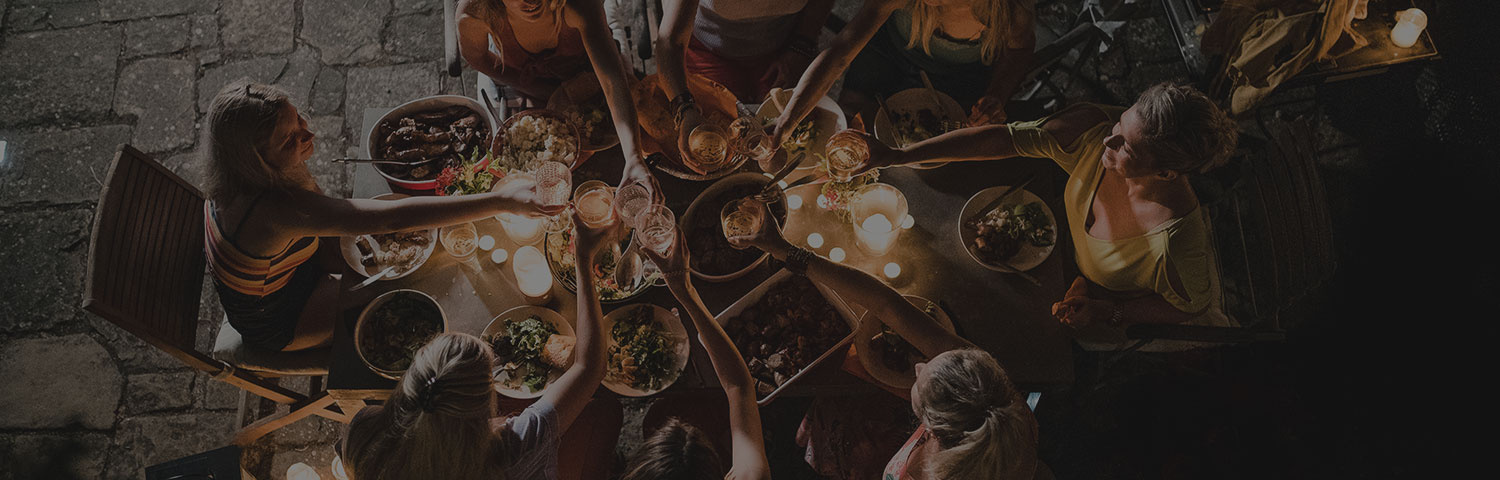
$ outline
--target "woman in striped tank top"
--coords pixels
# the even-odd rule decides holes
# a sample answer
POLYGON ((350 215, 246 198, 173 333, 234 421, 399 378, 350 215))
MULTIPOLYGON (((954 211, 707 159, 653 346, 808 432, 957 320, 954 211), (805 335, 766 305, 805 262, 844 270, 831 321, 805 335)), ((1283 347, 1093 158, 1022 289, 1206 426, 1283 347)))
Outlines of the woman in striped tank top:
POLYGON ((495 192, 466 196, 409 198, 392 201, 334 198, 324 194, 306 165, 314 150, 313 136, 306 121, 279 88, 238 81, 221 90, 210 106, 203 133, 209 175, 208 200, 205 204, 205 251, 218 295, 232 326, 242 334, 247 344, 271 350, 299 350, 325 345, 331 337, 336 313, 337 278, 329 273, 341 270, 335 241, 321 242, 319 238, 401 231, 462 223, 506 212, 540 216, 558 213, 561 207, 544 208, 535 201, 533 182, 509 181, 495 192))

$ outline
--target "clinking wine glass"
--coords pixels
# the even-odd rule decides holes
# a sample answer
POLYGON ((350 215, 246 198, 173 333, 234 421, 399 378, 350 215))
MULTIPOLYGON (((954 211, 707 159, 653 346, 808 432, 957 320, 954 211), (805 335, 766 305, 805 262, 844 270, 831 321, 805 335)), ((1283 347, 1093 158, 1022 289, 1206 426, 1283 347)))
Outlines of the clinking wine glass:
MULTIPOLYGON (((728 202, 721 210, 721 222, 723 233, 727 239, 753 234, 760 229, 764 220, 761 214, 761 210, 754 207, 752 198, 740 198, 728 202)), ((745 249, 748 245, 742 246, 729 242, 735 249, 745 249)))
POLYGON ((724 128, 709 122, 704 122, 693 129, 689 134, 687 155, 690 161, 699 166, 702 171, 709 172, 716 170, 729 161, 732 149, 730 133, 724 128))
MULTIPOLYGON (((571 170, 565 165, 558 162, 546 161, 538 165, 533 173, 536 178, 537 185, 536 190, 540 203, 547 206, 566 205, 572 192, 571 177, 571 170)), ((555 215, 549 218, 547 224, 547 232, 552 233, 557 233, 571 229, 571 221, 565 211, 563 214, 555 215)))
POLYGON ((736 154, 742 154, 759 163, 773 155, 776 151, 772 147, 771 136, 762 128, 758 119, 750 116, 737 118, 730 126, 730 133, 736 140, 736 154))
POLYGON ((665 205, 652 205, 640 215, 635 233, 635 239, 644 247, 663 255, 668 252, 676 240, 676 224, 674 214, 665 205))
POLYGON ((615 194, 614 202, 615 214, 629 228, 634 228, 636 219, 652 204, 652 198, 645 186, 639 183, 634 183, 620 188, 615 194))
POLYGON ((852 177, 854 172, 867 163, 870 157, 870 148, 858 130, 848 129, 840 132, 830 137, 826 145, 826 152, 830 176, 835 182, 848 182, 852 177))
POLYGON ((598 180, 590 180, 579 185, 573 195, 574 207, 585 224, 594 227, 599 227, 612 224, 615 220, 613 203, 615 197, 614 190, 605 183, 598 180))
POLYGON ((440 242, 443 246, 445 251, 461 264, 477 267, 476 254, 478 247, 478 237, 476 227, 470 222, 442 227, 439 232, 440 242))

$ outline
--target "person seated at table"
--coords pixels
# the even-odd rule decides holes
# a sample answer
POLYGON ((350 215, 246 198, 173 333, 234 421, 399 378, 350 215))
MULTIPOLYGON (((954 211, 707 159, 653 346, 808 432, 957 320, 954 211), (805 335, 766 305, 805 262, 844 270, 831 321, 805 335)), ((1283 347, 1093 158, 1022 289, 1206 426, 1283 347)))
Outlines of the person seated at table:
MULTIPOLYGON (((386 405, 362 408, 350 423, 341 444, 345 466, 351 478, 388 480, 480 478, 557 479, 559 440, 588 405, 605 374, 606 345, 598 294, 592 282, 593 255, 577 256, 578 284, 576 338, 572 363, 546 390, 538 400, 513 418, 494 418, 497 402, 493 376, 495 355, 489 343, 466 333, 443 333, 419 350, 386 405)), ((581 252, 597 252, 615 232, 610 228, 581 227, 575 245, 581 252)), ((574 225, 584 225, 574 214, 574 225)))
POLYGON ((673 295, 683 307, 699 333, 698 339, 707 353, 728 399, 730 467, 726 474, 720 462, 720 455, 703 431, 674 417, 647 439, 630 463, 622 480, 687 479, 709 480, 728 479, 770 479, 770 469, 765 451, 755 390, 749 370, 734 344, 703 303, 691 282, 688 268, 690 257, 680 229, 676 241, 666 255, 645 248, 646 254, 661 270, 673 295))
MULTIPOLYGON (((750 235, 729 238, 730 243, 738 247, 755 246, 785 263, 787 270, 807 276, 810 281, 828 287, 850 303, 864 306, 872 317, 879 318, 931 360, 916 365, 916 380, 908 394, 911 408, 921 424, 888 462, 880 478, 891 479, 933 478, 954 479, 1031 479, 1039 466, 1036 454, 1037 424, 1027 404, 994 357, 959 336, 942 328, 939 323, 886 284, 863 271, 832 261, 788 243, 764 203, 753 202, 764 220, 760 230, 750 235)), ((855 428, 872 420, 852 409, 839 412, 810 412, 808 416, 819 415, 844 416, 838 428, 855 428)), ((845 440, 860 441, 857 437, 844 435, 845 440)))
POLYGON ((1207 172, 1227 162, 1237 142, 1237 124, 1210 99, 1192 87, 1163 83, 1148 88, 1128 110, 1081 103, 1036 121, 960 129, 895 151, 866 135, 872 157, 862 170, 920 163, 994 160, 1021 156, 1050 159, 1070 174, 1064 192, 1065 210, 1081 276, 1052 310, 1060 320, 1076 328, 1098 323, 1117 325, 1132 323, 1219 323, 1227 321, 1220 309, 1220 286, 1210 234, 1211 224, 1188 180, 1189 175, 1207 172))
POLYGON ((660 32, 655 40, 659 69, 668 98, 674 99, 687 92, 687 73, 701 75, 724 86, 744 104, 760 103, 772 87, 793 87, 817 52, 818 37, 834 2, 830 0, 677 0, 666 2, 660 32))
POLYGON ((1035 43, 1034 0, 867 0, 826 49, 814 59, 776 123, 773 136, 777 146, 789 138, 799 123, 809 114, 841 74, 845 77, 839 102, 847 116, 862 113, 867 122, 873 121, 877 97, 888 97, 902 90, 923 86, 921 72, 928 74, 934 89, 946 93, 965 106, 972 106, 969 122, 976 125, 1006 120, 1004 106, 1029 71, 1035 43))
POLYGON ((335 240, 323 242, 318 238, 394 232, 456 224, 507 212, 535 216, 557 213, 562 207, 543 207, 536 199, 534 182, 517 182, 490 193, 466 196, 409 198, 397 200, 343 199, 325 195, 306 165, 314 150, 314 133, 283 91, 264 84, 236 82, 220 91, 210 105, 203 132, 208 175, 208 200, 205 204, 205 251, 218 295, 230 323, 251 346, 277 351, 303 350, 327 344, 333 332, 338 282, 327 274, 342 266, 335 240))
POLYGON ((591 71, 597 73, 626 161, 621 184, 642 183, 655 194, 656 186, 640 153, 637 116, 630 86, 633 72, 627 70, 607 23, 601 0, 461 0, 457 7, 460 52, 466 63, 480 73, 514 88, 534 102, 545 103, 562 82, 591 71))

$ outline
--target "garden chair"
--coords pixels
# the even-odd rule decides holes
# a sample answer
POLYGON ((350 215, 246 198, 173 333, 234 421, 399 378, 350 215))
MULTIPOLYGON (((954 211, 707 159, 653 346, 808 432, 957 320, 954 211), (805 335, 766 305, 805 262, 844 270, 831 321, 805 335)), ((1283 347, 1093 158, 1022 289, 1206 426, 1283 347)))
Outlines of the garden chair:
POLYGON ((212 355, 197 350, 195 343, 200 326, 199 308, 205 268, 204 243, 204 198, 198 189, 128 144, 121 148, 110 168, 94 218, 82 306, 196 370, 248 392, 289 407, 289 412, 258 419, 238 431, 232 442, 243 446, 266 434, 311 414, 347 423, 347 417, 321 389, 321 377, 312 377, 310 392, 305 394, 279 386, 273 377, 284 375, 326 375, 327 351, 286 353, 257 351, 238 341, 239 336, 225 321, 212 355))

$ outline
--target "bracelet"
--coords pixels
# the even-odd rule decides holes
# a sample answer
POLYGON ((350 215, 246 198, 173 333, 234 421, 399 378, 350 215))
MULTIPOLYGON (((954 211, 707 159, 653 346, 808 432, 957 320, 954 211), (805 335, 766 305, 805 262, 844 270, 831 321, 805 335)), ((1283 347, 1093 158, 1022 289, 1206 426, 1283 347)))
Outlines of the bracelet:
POLYGON ((805 276, 806 274, 809 262, 815 254, 809 250, 801 248, 793 247, 793 251, 788 255, 784 263, 786 268, 796 274, 805 276))
POLYGON ((1117 307, 1113 308, 1110 316, 1106 323, 1111 326, 1119 326, 1123 320, 1122 316, 1123 314, 1122 310, 1117 307))
POLYGON ((787 49, 793 52, 808 58, 814 58, 818 54, 816 41, 805 37, 798 36, 794 36, 787 45, 787 49))

